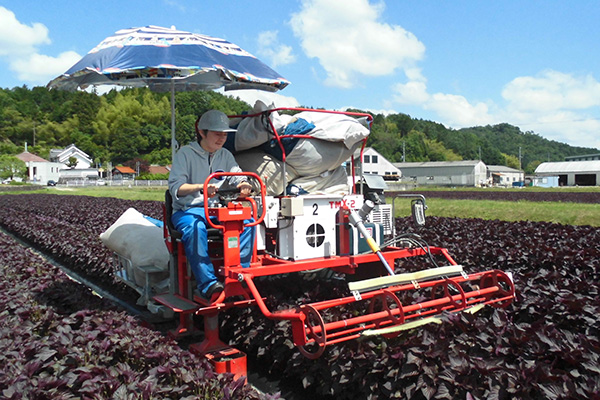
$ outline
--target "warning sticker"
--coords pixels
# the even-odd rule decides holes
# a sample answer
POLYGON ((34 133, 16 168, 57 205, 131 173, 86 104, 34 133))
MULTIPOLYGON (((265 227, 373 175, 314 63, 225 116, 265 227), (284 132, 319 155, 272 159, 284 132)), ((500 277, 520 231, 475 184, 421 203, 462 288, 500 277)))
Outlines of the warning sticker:
POLYGON ((238 238, 236 237, 232 237, 228 238, 228 248, 238 248, 238 238))

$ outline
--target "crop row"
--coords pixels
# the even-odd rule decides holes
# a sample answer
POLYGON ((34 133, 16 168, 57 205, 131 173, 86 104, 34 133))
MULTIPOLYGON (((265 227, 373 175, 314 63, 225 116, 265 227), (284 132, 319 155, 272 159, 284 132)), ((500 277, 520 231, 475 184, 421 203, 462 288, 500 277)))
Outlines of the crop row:
MULTIPOLYGON (((600 230, 587 226, 570 226, 546 223, 489 221, 470 219, 428 217, 426 228, 411 228, 407 219, 397 219, 398 232, 415 232, 431 245, 446 247, 467 272, 497 269, 512 272, 517 290, 517 300, 506 309, 486 308, 474 315, 460 313, 444 316, 445 324, 430 325, 404 333, 393 339, 367 337, 341 345, 329 346, 321 358, 313 361, 305 359, 293 346, 289 323, 266 320, 256 309, 231 310, 223 315, 221 332, 225 339, 243 351, 276 378, 294 383, 317 396, 344 399, 405 398, 418 399, 500 399, 577 398, 600 399, 600 318, 599 288, 600 284, 600 230)), ((105 279, 109 254, 102 250, 97 235, 133 203, 124 200, 52 195, 0 196, 0 207, 16 211, 0 215, 0 224, 42 248, 81 266, 98 279, 105 279), (72 233, 61 237, 62 244, 50 246, 45 238, 69 227, 72 233), (80 256, 68 252, 81 248, 80 239, 95 250, 80 256)), ((326 294, 348 295, 346 286, 338 280, 302 280, 292 275, 268 282, 264 288, 267 301, 282 308, 320 299, 326 294)), ((160 218, 160 202, 138 202, 133 206, 147 215, 160 218)), ((395 265, 400 270, 414 270, 431 266, 425 257, 395 265)))
POLYGON ((216 375, 207 361, 179 348, 177 344, 154 331, 141 326, 140 322, 70 279, 61 271, 5 234, 0 233, 0 321, 0 396, 4 399, 104 399, 108 398, 133 399, 168 398, 188 399, 209 398, 234 398, 257 399, 259 395, 243 385, 243 380, 233 381, 232 376, 216 375))
POLYGON ((474 191, 456 190, 428 191, 424 192, 414 192, 410 191, 402 192, 391 192, 387 193, 388 197, 393 198, 395 194, 401 193, 404 194, 412 193, 425 194, 426 197, 459 200, 482 200, 505 201, 520 201, 543 202, 560 202, 583 203, 600 204, 600 192, 590 192, 534 191, 520 190, 522 191, 506 190, 480 190, 474 191))
MULTIPOLYGON (((339 399, 380 398, 443 399, 563 399, 600 399, 600 318, 599 290, 600 286, 600 230, 590 227, 567 226, 547 223, 487 221, 475 219, 437 218, 429 217, 427 227, 414 230, 407 219, 396 220, 398 230, 416 232, 431 245, 446 247, 467 272, 497 269, 512 272, 517 292, 517 300, 506 309, 485 309, 474 315, 462 314, 446 316, 443 325, 429 325, 392 339, 365 339, 330 348, 315 362, 304 359, 291 345, 289 327, 281 323, 269 322, 246 328, 237 321, 261 318, 254 310, 241 310, 228 321, 229 340, 272 366, 271 371, 288 379, 301 375, 305 386, 339 399)), ((343 290, 332 283, 322 282, 304 290, 287 283, 274 290, 316 301, 315 293, 343 290)), ((432 266, 424 259, 406 261, 396 268, 412 271, 432 266)))
POLYGON ((114 279, 111 269, 111 252, 100 242, 99 235, 106 230, 128 207, 133 207, 142 213, 154 218, 162 218, 161 202, 124 200, 113 198, 101 198, 85 196, 65 196, 49 194, 0 195, 0 207, 5 211, 0 217, 0 225, 17 236, 70 268, 85 278, 118 295, 127 296, 127 290, 114 279))

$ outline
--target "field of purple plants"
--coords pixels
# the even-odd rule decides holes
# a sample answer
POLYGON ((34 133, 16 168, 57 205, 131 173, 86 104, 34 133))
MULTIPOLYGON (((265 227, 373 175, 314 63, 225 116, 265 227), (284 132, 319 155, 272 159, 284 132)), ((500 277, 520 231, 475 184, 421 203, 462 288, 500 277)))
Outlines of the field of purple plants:
MULTIPOLYGON (((518 299, 506 309, 485 308, 474 315, 462 313, 442 316, 446 323, 405 332, 393 339, 367 337, 328 348, 318 360, 306 360, 292 344, 289 324, 267 320, 255 309, 230 310, 222 318, 222 337, 247 353, 252 365, 261 365, 273 378, 290 383, 314 398, 349 399, 377 399, 394 398, 431 399, 600 399, 600 303, 598 299, 600 283, 600 230, 592 227, 532 222, 510 222, 428 217, 426 228, 414 229, 406 218, 396 220, 400 232, 416 232, 430 245, 448 248, 455 260, 469 273, 496 268, 513 273, 518 299)), ((0 373, 0 393, 9 398, 68 398, 69 383, 84 393, 88 385, 97 388, 95 393, 113 393, 134 388, 152 398, 175 397, 175 387, 195 384, 195 390, 212 390, 221 384, 196 358, 106 303, 92 296, 86 288, 76 286, 38 257, 0 235, 2 254, 0 286, 9 299, 3 299, 0 346, 2 365, 12 365, 0 373), (40 388, 55 390, 58 396, 39 397, 40 388), (172 370, 178 370, 182 380, 168 381, 172 370)), ((107 198, 31 194, 0 196, 0 208, 12 211, 0 214, 0 226, 102 285, 116 286, 109 274, 109 254, 97 237, 130 206, 153 218, 161 218, 161 202, 136 202, 107 198)), ((269 301, 282 307, 320 299, 324 293, 348 291, 338 280, 301 280, 292 275, 268 282, 265 290, 269 301)), ((223 390, 232 398, 253 398, 230 380, 223 390)), ((408 271, 430 266, 425 258, 405 262, 396 268, 408 271)))
POLYGON ((600 192, 567 192, 553 191, 503 190, 443 190, 439 191, 433 190, 428 190, 424 192, 414 192, 410 191, 396 192, 391 192, 387 195, 391 198, 398 193, 406 194, 413 193, 423 194, 427 197, 455 200, 482 200, 507 201, 555 202, 589 203, 594 204, 600 203, 600 192))
POLYGON ((205 398, 256 399, 261 398, 241 381, 234 381, 232 376, 216 375, 207 361, 181 349, 175 342, 167 339, 159 333, 144 326, 137 320, 68 278, 64 273, 5 234, 0 233, 0 314, 0 398, 5 399, 139 399, 162 398, 193 399, 205 398))

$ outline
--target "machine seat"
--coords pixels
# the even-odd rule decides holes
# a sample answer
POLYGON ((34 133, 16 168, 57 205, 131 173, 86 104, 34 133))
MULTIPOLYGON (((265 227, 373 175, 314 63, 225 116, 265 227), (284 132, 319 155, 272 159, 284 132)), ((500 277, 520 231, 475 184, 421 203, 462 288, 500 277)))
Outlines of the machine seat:
MULTIPOLYGON (((176 230, 171 219, 171 216, 173 212, 173 208, 172 203, 173 199, 171 194, 168 188, 165 193, 166 220, 167 228, 171 237, 174 241, 181 240, 182 236, 182 233, 176 230)), ((209 242, 212 241, 222 241, 222 232, 218 229, 210 227, 207 227, 207 233, 209 242)))

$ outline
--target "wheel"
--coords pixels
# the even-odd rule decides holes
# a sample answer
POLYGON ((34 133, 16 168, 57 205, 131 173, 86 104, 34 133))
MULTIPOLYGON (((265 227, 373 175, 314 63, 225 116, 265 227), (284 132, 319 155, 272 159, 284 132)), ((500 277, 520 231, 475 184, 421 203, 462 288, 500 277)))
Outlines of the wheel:
POLYGON ((314 307, 307 305, 301 308, 302 313, 305 315, 304 325, 307 342, 304 346, 298 346, 299 351, 307 358, 312 359, 318 359, 323 353, 326 346, 326 336, 325 325, 319 312, 314 307))
MULTIPOLYGON (((392 326, 400 325, 404 323, 405 319, 402 304, 396 295, 392 292, 388 290, 383 290, 383 293, 374 297, 369 305, 369 312, 370 314, 382 311, 387 312, 388 316, 386 319, 379 320, 375 322, 376 328, 381 328, 385 327, 382 322, 390 321, 392 326), (399 310, 396 316, 392 310, 399 310)), ((398 336, 400 332, 393 332, 395 333, 384 334, 383 337, 390 339, 398 336)), ((390 326, 388 323, 384 325, 390 326)))
MULTIPOLYGON (((432 299, 448 298, 449 302, 453 307, 453 311, 457 311, 461 310, 465 308, 467 304, 466 297, 465 293, 462 287, 456 282, 450 279, 446 279, 445 281, 438 283, 432 287, 432 299), (460 294, 460 300, 458 301, 452 297, 460 294), (451 289, 455 293, 451 294, 451 289)), ((438 311, 440 311, 442 307, 438 307, 438 311)))
MULTIPOLYGON (((498 297, 514 296, 515 290, 513 280, 504 272, 499 270, 495 270, 483 275, 480 279, 480 288, 498 287, 499 290, 494 297, 498 297)), ((506 300, 492 303, 490 305, 497 308, 504 308, 511 304, 513 300, 512 297, 506 300)))

